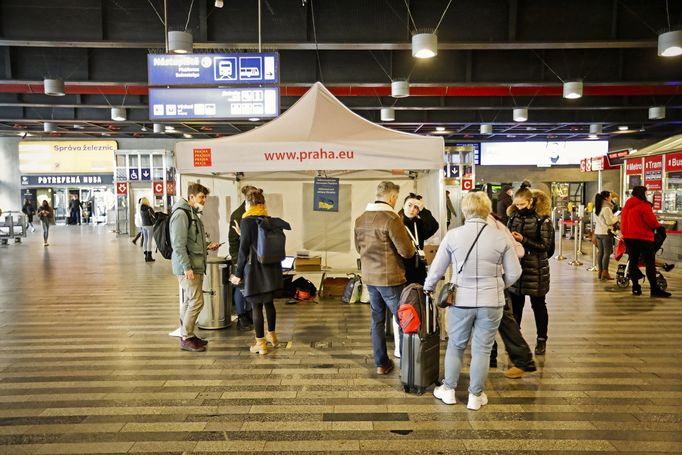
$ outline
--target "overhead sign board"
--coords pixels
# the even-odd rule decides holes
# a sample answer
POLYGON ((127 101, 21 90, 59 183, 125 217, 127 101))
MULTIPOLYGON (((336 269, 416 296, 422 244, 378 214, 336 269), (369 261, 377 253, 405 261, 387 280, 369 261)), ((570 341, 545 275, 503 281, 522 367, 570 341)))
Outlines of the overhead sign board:
POLYGON ((72 173, 77 174, 96 173, 100 174, 107 173, 113 173, 114 161, 114 153, 118 147, 116 141, 74 141, 21 141, 18 145, 20 170, 22 174, 61 174, 72 173))
POLYGON ((273 118, 279 116, 279 87, 244 88, 223 88, 149 89, 149 97, 150 119, 159 120, 215 119, 220 120, 245 119, 254 117, 261 118, 273 118))
POLYGON ((194 54, 188 55, 166 54, 148 54, 148 85, 203 85, 234 84, 275 84, 279 82, 278 53, 244 53, 240 54, 194 54))
POLYGON ((607 155, 609 163, 612 166, 620 165, 624 164, 626 157, 630 154, 631 150, 630 149, 621 150, 610 152, 609 151, 607 155))
POLYGON ((101 185, 110 185, 114 183, 113 174, 50 174, 46 175, 21 175, 21 184, 24 186, 43 186, 47 187, 58 186, 78 186, 101 185))

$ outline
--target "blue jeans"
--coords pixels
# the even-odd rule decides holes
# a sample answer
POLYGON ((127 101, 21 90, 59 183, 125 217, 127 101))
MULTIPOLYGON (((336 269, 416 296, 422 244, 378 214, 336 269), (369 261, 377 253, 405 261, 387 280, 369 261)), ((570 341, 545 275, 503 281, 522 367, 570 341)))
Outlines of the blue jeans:
POLYGON ((503 313, 503 307, 486 307, 472 308, 450 307, 448 311, 448 343, 445 358, 445 374, 444 383, 451 388, 456 388, 463 362, 463 355, 470 338, 472 339, 469 393, 478 395, 483 391, 489 368, 490 353, 503 313))
POLYGON ((233 295, 235 311, 238 316, 242 316, 246 314, 251 310, 251 306, 243 295, 239 287, 235 286, 233 295))
MULTIPOLYGON (((377 286, 367 285, 369 291, 372 324, 371 329, 371 336, 374 354, 375 367, 385 366, 389 360, 387 352, 385 328, 386 326, 386 309, 389 309, 397 322, 397 313, 399 305, 400 295, 405 285, 391 286, 377 286)), ((400 329, 400 351, 402 354, 402 329, 400 329)))

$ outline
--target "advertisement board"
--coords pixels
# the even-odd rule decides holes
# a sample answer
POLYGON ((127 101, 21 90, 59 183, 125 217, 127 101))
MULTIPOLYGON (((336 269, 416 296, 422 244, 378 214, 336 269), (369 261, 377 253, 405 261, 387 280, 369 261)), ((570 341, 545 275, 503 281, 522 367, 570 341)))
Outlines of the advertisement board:
POLYGON ((91 173, 96 174, 113 173, 114 153, 118 149, 116 141, 21 141, 18 145, 20 173, 25 174, 78 174, 91 173))
POLYGON ((648 157, 644 158, 644 184, 648 190, 662 190, 663 172, 663 155, 648 157))
POLYGON ((315 177, 314 183, 313 211, 332 212, 338 212, 339 204, 339 179, 337 178, 315 177))
POLYGON ((573 142, 486 142, 481 144, 481 165, 532 165, 541 167, 563 165, 579 165, 582 159, 587 157, 604 156, 608 151, 608 141, 575 141, 573 142))
POLYGON ((158 85, 162 86, 175 85, 214 85, 247 84, 275 84, 279 82, 278 53, 242 53, 240 54, 191 54, 187 55, 169 54, 151 54, 147 55, 148 65, 148 82, 150 86, 158 85))

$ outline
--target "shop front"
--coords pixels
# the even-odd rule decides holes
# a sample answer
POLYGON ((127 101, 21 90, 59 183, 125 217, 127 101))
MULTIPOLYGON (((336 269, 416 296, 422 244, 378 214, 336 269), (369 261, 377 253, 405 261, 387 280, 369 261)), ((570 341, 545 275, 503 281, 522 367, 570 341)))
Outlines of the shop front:
POLYGON ((19 145, 21 179, 21 205, 28 199, 35 208, 46 200, 54 209, 57 224, 108 224, 114 221, 115 196, 114 187, 114 153, 118 144, 114 141, 21 141, 19 145))

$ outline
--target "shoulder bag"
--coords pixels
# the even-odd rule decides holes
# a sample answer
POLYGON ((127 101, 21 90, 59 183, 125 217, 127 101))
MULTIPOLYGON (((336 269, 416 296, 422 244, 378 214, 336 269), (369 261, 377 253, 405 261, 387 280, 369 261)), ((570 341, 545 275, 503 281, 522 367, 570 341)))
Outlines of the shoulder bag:
MULTIPOLYGON (((446 308, 450 306, 454 305, 456 298, 456 290, 457 286, 456 283, 449 283, 443 287, 438 297, 437 305, 442 308, 446 308)), ((488 224, 486 223, 479 231, 474 241, 469 249, 465 258, 456 274, 457 275, 461 274, 462 270, 479 238, 482 232, 488 224)), ((456 276, 455 279, 456 282, 456 276)))

